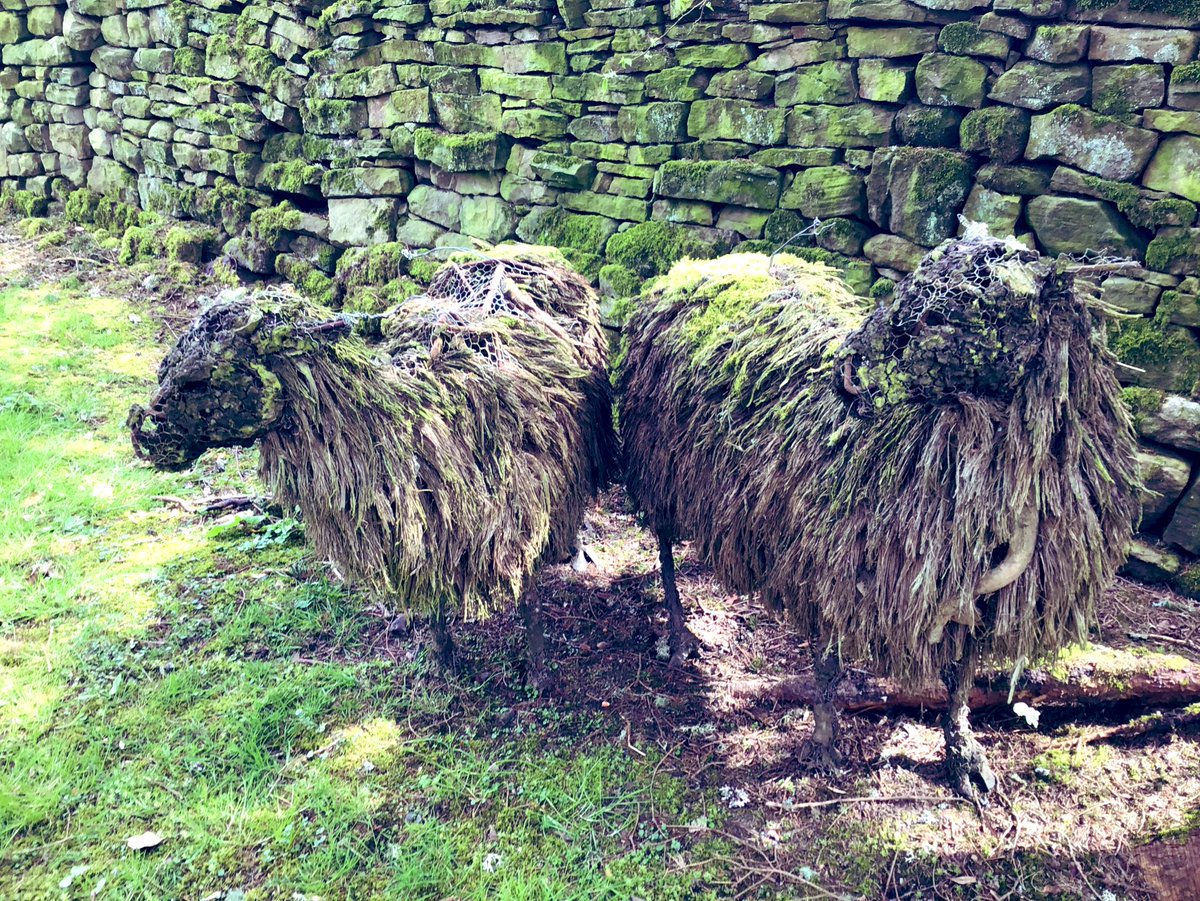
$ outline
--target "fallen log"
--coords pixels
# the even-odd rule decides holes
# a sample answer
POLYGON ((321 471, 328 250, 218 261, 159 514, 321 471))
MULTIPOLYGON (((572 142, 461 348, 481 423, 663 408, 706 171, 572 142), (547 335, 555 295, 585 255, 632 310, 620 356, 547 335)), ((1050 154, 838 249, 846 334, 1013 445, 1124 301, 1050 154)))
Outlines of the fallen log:
MULTIPOLYGON (((1200 702, 1200 664, 1173 655, 1139 656, 1123 651, 1105 651, 1102 655, 1091 652, 1083 659, 1045 669, 1028 670, 1020 677, 1010 699, 1008 677, 1004 674, 981 674, 970 694, 971 710, 1004 707, 1020 701, 1035 707, 1093 706, 1135 701, 1149 706, 1180 707, 1200 702)), ((936 685, 904 689, 894 682, 850 672, 837 686, 836 703, 846 713, 883 712, 893 710, 944 710, 948 704, 945 690, 936 685)), ((774 681, 767 680, 747 681, 727 687, 733 697, 752 702, 775 702, 812 705, 819 694, 811 676, 805 675, 774 681)))

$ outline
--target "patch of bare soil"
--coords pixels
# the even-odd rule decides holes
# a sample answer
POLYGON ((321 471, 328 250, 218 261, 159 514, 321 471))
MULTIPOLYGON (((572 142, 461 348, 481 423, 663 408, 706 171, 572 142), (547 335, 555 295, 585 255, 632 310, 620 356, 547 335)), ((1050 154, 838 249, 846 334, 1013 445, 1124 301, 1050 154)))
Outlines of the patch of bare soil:
MULTIPOLYGON (((1002 782, 988 806, 977 810, 950 792, 942 773, 942 733, 934 711, 906 710, 843 717, 844 772, 831 774, 812 768, 804 755, 812 724, 810 709, 745 692, 744 686, 805 675, 811 670, 807 642, 746 598, 729 595, 684 547, 677 575, 692 629, 705 648, 684 670, 665 664, 665 624, 653 541, 627 510, 622 490, 613 489, 593 513, 585 540, 597 563, 580 574, 567 566, 549 568, 540 580, 556 684, 548 697, 531 700, 519 683, 521 628, 512 614, 458 627, 467 670, 454 679, 487 687, 492 708, 505 711, 503 725, 544 706, 607 718, 610 736, 632 754, 663 753, 663 767, 710 795, 729 812, 723 835, 740 851, 728 864, 738 873, 741 897, 777 890, 804 897, 822 896, 808 881, 853 895, 890 897, 1060 897, 1195 898, 1186 881, 1171 883, 1168 863, 1195 847, 1151 840, 1191 823, 1200 809, 1200 718, 1194 709, 1157 711, 1135 703, 1078 708, 1044 708, 1037 730, 1006 707, 976 713, 972 719, 1002 782)), ((1121 580, 1108 594, 1090 660, 1134 648, 1140 663, 1178 666, 1180 657, 1200 663, 1200 646, 1190 640, 1200 626, 1200 605, 1179 596, 1121 580)), ((396 651, 396 639, 381 621, 379 641, 396 651)))

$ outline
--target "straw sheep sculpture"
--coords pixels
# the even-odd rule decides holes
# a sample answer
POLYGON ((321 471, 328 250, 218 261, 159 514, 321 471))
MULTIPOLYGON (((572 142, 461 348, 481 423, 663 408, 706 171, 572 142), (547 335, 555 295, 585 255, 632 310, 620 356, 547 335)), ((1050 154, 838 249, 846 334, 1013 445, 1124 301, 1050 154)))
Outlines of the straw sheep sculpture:
POLYGON ((944 725, 948 776, 955 789, 970 798, 993 787, 994 776, 969 724, 968 697, 978 663, 1034 660, 1087 637, 1097 601, 1119 565, 1138 510, 1135 444, 1098 315, 1072 264, 1047 260, 1016 242, 974 235, 936 248, 895 290, 892 301, 868 313, 825 266, 749 253, 710 261, 684 261, 643 295, 626 328, 620 417, 630 494, 658 536, 674 662, 686 657, 691 643, 674 580, 672 542, 691 538, 729 590, 757 594, 812 638, 818 694, 812 747, 826 763, 837 764, 838 722, 832 703, 841 660, 861 660, 905 685, 942 678, 950 695, 944 725))
POLYGON ((457 617, 479 617, 516 600, 526 623, 531 682, 543 681, 543 628, 532 582, 537 566, 567 559, 586 509, 614 466, 616 445, 606 364, 607 347, 593 290, 578 274, 527 251, 442 266, 425 295, 404 302, 382 317, 383 342, 372 348, 354 333, 353 321, 281 291, 217 304, 201 313, 160 365, 158 387, 148 409, 133 408, 129 421, 136 454, 162 469, 186 468, 208 448, 259 444, 261 476, 280 504, 300 506, 312 544, 347 574, 431 620, 435 647, 444 665, 454 659, 450 622, 457 617))

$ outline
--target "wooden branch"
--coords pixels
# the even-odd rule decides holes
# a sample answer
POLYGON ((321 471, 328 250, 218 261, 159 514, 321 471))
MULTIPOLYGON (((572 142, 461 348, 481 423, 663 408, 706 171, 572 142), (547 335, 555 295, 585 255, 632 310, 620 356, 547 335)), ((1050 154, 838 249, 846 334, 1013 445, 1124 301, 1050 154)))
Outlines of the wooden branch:
MULTIPOLYGON (((1144 669, 1119 670, 1090 663, 1071 666, 1065 679, 1041 669, 1026 672, 1019 681, 1011 702, 1023 701, 1034 706, 1091 706, 1133 701, 1155 706, 1179 707, 1200 702, 1200 665, 1192 663, 1154 670, 1152 658, 1140 658, 1144 669)), ((904 709, 944 710, 947 702, 945 691, 936 685, 904 690, 888 680, 848 675, 838 686, 835 702, 844 712, 857 713, 904 709)), ((811 705, 817 697, 817 690, 811 678, 803 676, 772 682, 764 680, 730 685, 728 690, 732 696, 749 701, 771 701, 811 705)), ((1009 706, 1007 679, 990 678, 977 681, 970 697, 970 706, 973 710, 1009 706)))

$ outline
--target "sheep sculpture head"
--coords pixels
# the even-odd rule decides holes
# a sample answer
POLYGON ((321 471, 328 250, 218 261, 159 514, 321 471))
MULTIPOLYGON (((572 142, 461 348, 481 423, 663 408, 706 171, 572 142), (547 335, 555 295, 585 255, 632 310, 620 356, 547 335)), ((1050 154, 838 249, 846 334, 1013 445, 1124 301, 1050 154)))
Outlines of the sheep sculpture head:
MULTIPOLYGON (((294 331, 294 326, 285 328, 280 311, 245 298, 219 303, 202 312, 160 364, 157 389, 148 408, 133 406, 128 420, 136 454, 162 470, 186 469, 211 447, 251 446, 276 425, 284 411, 283 388, 278 377, 263 364, 266 352, 279 350, 282 330, 294 331)), ((329 324, 313 324, 312 328, 328 329, 329 324)))
MULTIPOLYGON (((901 403, 937 403, 965 395, 1010 403, 1041 347, 1050 299, 1042 291, 1054 271, 1053 264, 1016 242, 992 241, 958 243, 930 255, 912 276, 897 285, 890 303, 878 307, 844 342, 838 354, 838 385, 846 396, 854 398, 857 411, 866 417, 901 403)), ((1074 315, 1087 314, 1086 306, 1078 304, 1074 315)))

